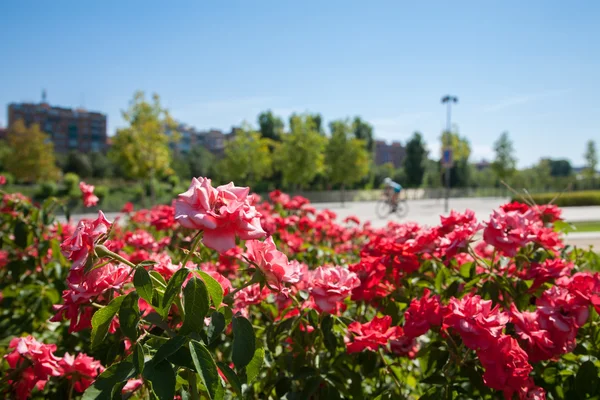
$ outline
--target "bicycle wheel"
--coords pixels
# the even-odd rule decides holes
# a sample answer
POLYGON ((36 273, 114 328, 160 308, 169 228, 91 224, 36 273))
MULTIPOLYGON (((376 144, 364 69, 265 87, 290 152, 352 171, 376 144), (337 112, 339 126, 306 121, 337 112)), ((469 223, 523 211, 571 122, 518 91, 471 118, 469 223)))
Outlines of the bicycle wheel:
POLYGON ((379 218, 386 218, 391 212, 391 207, 388 201, 381 199, 383 200, 379 200, 376 204, 376 213, 379 218))
POLYGON ((396 213, 399 218, 401 218, 405 217, 408 213, 408 205, 406 200, 402 200, 398 203, 396 213))

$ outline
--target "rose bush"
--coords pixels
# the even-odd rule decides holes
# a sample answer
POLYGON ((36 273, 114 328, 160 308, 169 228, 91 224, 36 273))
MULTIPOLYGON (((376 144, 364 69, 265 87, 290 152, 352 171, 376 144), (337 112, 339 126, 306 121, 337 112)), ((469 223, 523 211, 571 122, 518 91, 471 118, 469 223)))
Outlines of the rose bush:
POLYGON ((493 212, 488 221, 477 221, 473 212, 452 212, 433 227, 392 223, 379 230, 352 217, 340 222, 331 210, 318 211, 305 199, 274 191, 267 202, 232 184, 214 187, 210 179, 198 178, 171 204, 137 211, 129 204, 115 221, 110 221, 100 212, 94 220, 58 223, 53 214, 61 204, 53 200, 39 205, 20 195, 0 194, 0 357, 0 390, 3 398, 112 399, 118 398, 199 399, 247 398, 252 399, 590 399, 600 397, 600 259, 596 253, 567 247, 562 242, 560 210, 555 207, 510 203, 493 212))

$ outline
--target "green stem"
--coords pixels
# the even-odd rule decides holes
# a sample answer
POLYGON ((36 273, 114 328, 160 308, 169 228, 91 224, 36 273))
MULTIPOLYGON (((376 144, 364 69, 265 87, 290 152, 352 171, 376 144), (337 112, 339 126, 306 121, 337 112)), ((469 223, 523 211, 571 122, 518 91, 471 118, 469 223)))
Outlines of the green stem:
POLYGON ((135 268, 136 266, 135 264, 121 256, 109 250, 109 249, 102 245, 96 245, 95 250, 96 254, 100 257, 108 257, 113 259, 113 260, 121 262, 131 267, 131 268, 135 268))
POLYGON ((202 231, 199 231, 194 238, 192 242, 192 245, 188 253, 187 253, 182 261, 182 265, 184 268, 191 257, 195 252, 202 238, 202 231))
POLYGON ((235 295, 238 292, 251 285, 260 282, 261 277, 259 273, 255 273, 250 281, 249 281, 245 283, 240 287, 231 292, 227 295, 227 297, 233 299, 235 295))
POLYGON ((197 387, 196 377, 196 373, 194 371, 188 370, 188 381, 190 392, 190 396, 191 400, 199 400, 199 395, 197 387))

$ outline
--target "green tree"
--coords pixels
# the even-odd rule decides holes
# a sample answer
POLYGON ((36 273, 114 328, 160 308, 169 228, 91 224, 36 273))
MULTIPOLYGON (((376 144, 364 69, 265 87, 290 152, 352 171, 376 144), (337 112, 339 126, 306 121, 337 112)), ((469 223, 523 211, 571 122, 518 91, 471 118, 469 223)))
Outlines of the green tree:
POLYGON ((291 132, 282 136, 282 142, 279 149, 275 152, 278 169, 281 171, 284 185, 291 185, 295 189, 302 188, 309 184, 316 176, 324 170, 324 156, 323 151, 326 144, 327 138, 321 135, 317 129, 314 121, 312 117, 308 115, 294 115, 290 121, 291 132))
POLYGON ((273 144, 272 140, 261 137, 261 132, 252 131, 247 125, 237 132, 234 138, 226 143, 224 151, 224 156, 219 164, 221 173, 225 179, 232 180, 241 184, 253 187, 259 182, 268 177, 272 174, 272 160, 269 147, 273 144))
POLYGON ((89 158, 92 166, 93 176, 97 178, 105 178, 112 177, 113 173, 114 167, 109 158, 104 154, 100 152, 93 152, 89 154, 89 158))
POLYGON ((550 175, 553 177, 566 177, 571 176, 572 172, 572 165, 568 160, 564 159, 547 159, 550 167, 550 175))
POLYGON ((58 179, 60 175, 60 171, 56 165, 54 146, 50 140, 49 136, 42 132, 38 124, 33 124, 27 128, 22 120, 17 120, 9 129, 7 137, 7 144, 10 150, 4 157, 5 169, 20 181, 27 182, 50 181, 54 181, 58 179))
POLYGON ((336 185, 340 185, 342 190, 342 203, 344 200, 344 189, 358 182, 369 174, 369 155, 362 140, 357 139, 353 137, 352 125, 348 121, 338 120, 330 123, 331 137, 328 142, 325 151, 326 174, 331 184, 336 185))
POLYGON ((365 144, 366 149, 372 154, 374 150, 374 146, 373 127, 369 124, 361 119, 360 117, 356 116, 354 119, 352 124, 355 137, 357 139, 363 140, 365 144))
POLYGON ((323 135, 324 133, 322 125, 322 118, 321 114, 317 113, 308 113, 300 115, 295 113, 293 113, 289 118, 290 131, 296 130, 295 124, 301 121, 308 120, 312 125, 314 130, 323 135))
POLYGON ((596 174, 596 170, 598 165, 598 158, 595 141, 589 140, 586 146, 586 151, 584 155, 586 162, 584 173, 587 178, 594 178, 596 174))
POLYGON ((419 132, 415 132, 410 140, 406 143, 406 155, 404 161, 404 168, 406 176, 406 185, 409 187, 417 187, 421 186, 425 174, 427 157, 427 151, 422 136, 419 132))
POLYGON ((149 181, 153 203, 155 199, 155 188, 154 181, 172 173, 170 166, 171 160, 169 141, 177 138, 170 137, 165 133, 168 128, 174 130, 175 124, 168 111, 161 106, 159 95, 153 94, 151 103, 146 100, 144 92, 138 91, 134 95, 128 109, 121 114, 128 125, 126 128, 118 129, 114 138, 110 154, 111 159, 118 165, 128 178, 149 181))
POLYGON ((87 154, 81 153, 74 151, 68 153, 63 170, 66 173, 70 172, 75 173, 82 178, 86 178, 91 177, 93 173, 93 169, 91 161, 87 154))
POLYGON ((514 155, 514 147, 512 142, 509 137, 508 132, 503 132, 497 141, 494 143, 495 159, 491 166, 498 179, 502 180, 506 180, 512 176, 513 176, 516 170, 516 164, 517 160, 514 155))
POLYGON ((259 114, 258 119, 259 129, 262 137, 276 141, 281 141, 281 135, 283 134, 284 126, 282 119, 274 115, 271 110, 268 110, 259 114))
POLYGON ((202 146, 194 146, 186 156, 186 159, 189 165, 190 172, 193 177, 206 177, 210 176, 213 172, 213 166, 215 162, 215 157, 206 147, 202 146))
MULTIPOLYGON (((471 150, 469 141, 455 132, 443 131, 441 139, 442 148, 451 147, 453 154, 453 165, 450 170, 450 187, 466 187, 470 184, 471 168, 469 162, 469 158, 471 154, 471 150)), ((445 186, 445 175, 444 172, 441 176, 443 186, 445 186)), ((440 159, 440 169, 442 168, 440 159)))

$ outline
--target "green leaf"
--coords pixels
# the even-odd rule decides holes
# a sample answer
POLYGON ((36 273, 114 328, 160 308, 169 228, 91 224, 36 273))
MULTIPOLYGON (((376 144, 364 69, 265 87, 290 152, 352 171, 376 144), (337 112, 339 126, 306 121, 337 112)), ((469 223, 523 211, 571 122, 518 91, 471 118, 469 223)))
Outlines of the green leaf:
POLYGON ((172 303, 179 294, 181 290, 183 283, 189 274, 189 269, 183 268, 176 272, 171 278, 168 283, 166 287, 165 292, 161 306, 163 310, 163 316, 166 316, 168 313, 172 303))
POLYGON ((247 384, 251 384, 258 376, 262 368, 264 361, 264 357, 265 353, 263 348, 257 348, 252 359, 248 365, 246 366, 246 370, 247 384))
POLYGON ((108 368, 98 376, 91 386, 86 389, 82 396, 82 400, 92 400, 96 399, 101 400, 111 400, 113 387, 134 377, 136 374, 135 368, 133 364, 129 359, 113 365, 108 368))
POLYGON ((148 272, 142 267, 137 266, 133 279, 134 286, 140 297, 145 300, 148 304, 152 304, 153 288, 152 280, 148 272))
POLYGON ((18 220, 14 228, 14 238, 15 236, 14 242, 18 247, 23 248, 27 247, 28 243, 28 227, 25 222, 18 220))
POLYGON ((160 282, 161 282, 163 291, 165 287, 166 289, 167 283, 162 275, 156 271, 150 271, 149 274, 153 277, 160 282))
POLYGON ((172 366, 168 361, 163 361, 156 364, 152 361, 149 361, 144 368, 144 378, 152 383, 152 389, 159 400, 172 400, 175 394, 176 376, 172 366))
POLYGON ((102 343, 108 331, 108 329, 113 318, 119 310, 125 296, 120 296, 115 298, 106 306, 95 312, 92 318, 92 325, 91 340, 92 348, 95 348, 102 343))
POLYGON ((201 378, 202 382, 207 389, 211 399, 215 398, 216 393, 219 385, 219 377, 216 364, 210 353, 206 347, 198 341, 193 340, 189 342, 190 353, 195 367, 201 378))
POLYGON ((462 264, 460 267, 460 274, 463 278, 468 279, 470 278, 471 274, 470 275, 471 268, 474 263, 470 262, 469 262, 462 264))
POLYGON ((189 280, 183 291, 183 296, 185 315, 185 319, 181 329, 180 333, 185 335, 191 332, 199 333, 205 328, 204 320, 209 308, 209 295, 205 284, 201 279, 194 277, 189 280))
POLYGON ((198 272, 202 278, 208 289, 208 291, 213 302, 214 307, 218 309, 221 305, 223 301, 224 292, 222 287, 219 282, 207 273, 203 271, 198 271, 198 272))
POLYGON ((236 373, 226 364, 222 362, 217 362, 218 367, 226 378, 228 382, 232 387, 236 394, 241 397, 242 395, 242 385, 240 380, 236 373))
POLYGON ((333 318, 331 315, 327 314, 323 319, 321 323, 321 329, 323 336, 325 345, 328 350, 333 353, 337 346, 337 341, 336 336, 332 333, 333 323, 333 318))
POLYGON ((144 352, 143 347, 140 343, 136 343, 134 346, 134 352, 133 350, 132 360, 137 374, 141 374, 143 372, 145 359, 144 358, 144 352))
POLYGON ((224 315, 217 311, 214 311, 211 316, 211 321, 207 331, 208 339, 208 344, 212 343, 219 338, 220 334, 225 328, 226 324, 224 315))
POLYGON ((137 340, 138 334, 137 327, 140 317, 139 307, 138 303, 139 297, 137 292, 131 292, 126 295, 121 305, 119 312, 119 318, 120 328, 124 335, 131 339, 133 341, 137 340))
POLYGON ((255 350, 255 336, 252 325, 245 317, 239 316, 233 317, 233 332, 234 338, 233 343, 232 358, 233 362, 237 368, 243 368, 252 360, 255 350))
POLYGON ((585 361, 580 367, 575 378, 575 383, 574 387, 577 392, 582 398, 586 398, 586 395, 595 393, 597 387, 600 382, 598 369, 592 361, 585 361))
POLYGON ((155 363, 159 363, 173 354, 179 350, 183 346, 188 342, 188 338, 184 336, 176 336, 171 338, 161 346, 158 349, 152 360, 155 363))

